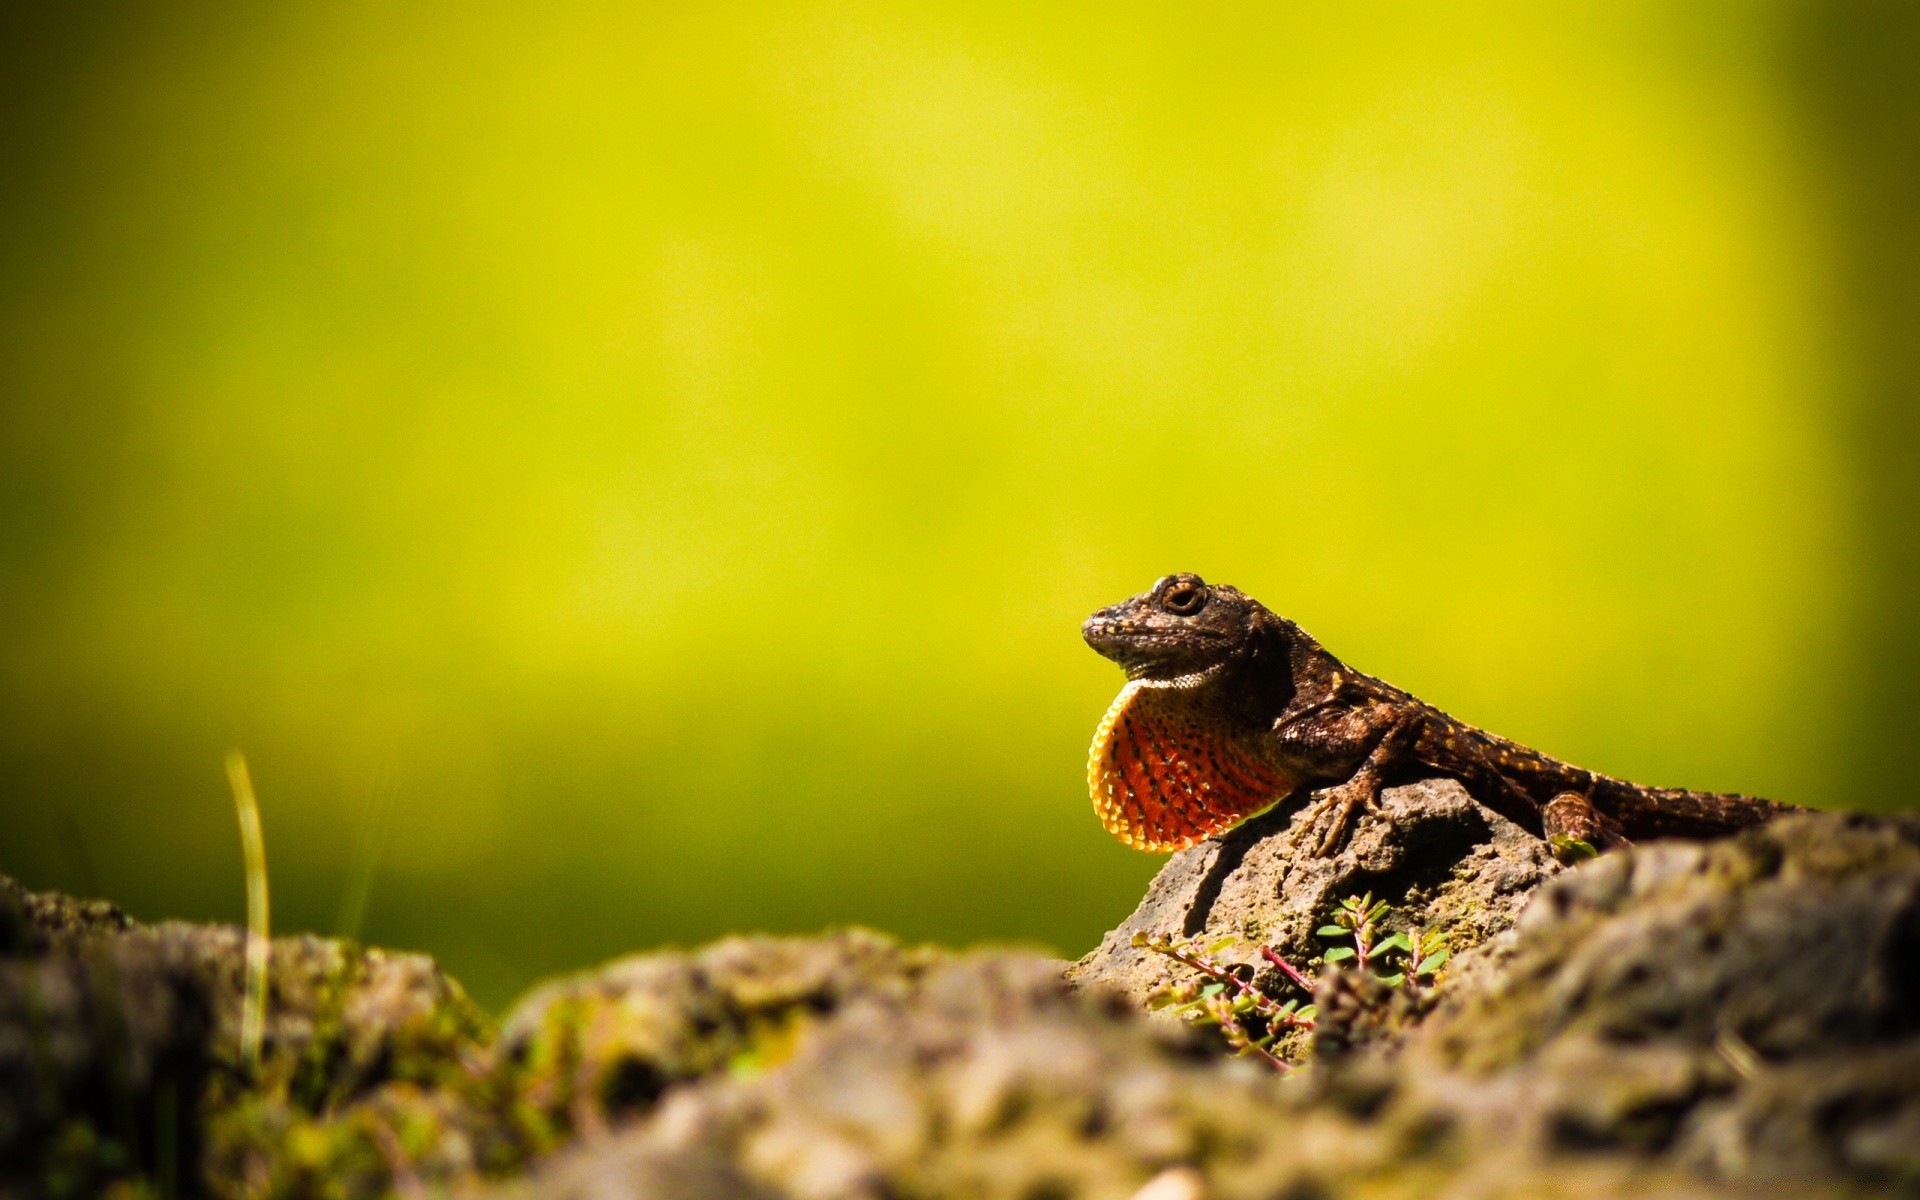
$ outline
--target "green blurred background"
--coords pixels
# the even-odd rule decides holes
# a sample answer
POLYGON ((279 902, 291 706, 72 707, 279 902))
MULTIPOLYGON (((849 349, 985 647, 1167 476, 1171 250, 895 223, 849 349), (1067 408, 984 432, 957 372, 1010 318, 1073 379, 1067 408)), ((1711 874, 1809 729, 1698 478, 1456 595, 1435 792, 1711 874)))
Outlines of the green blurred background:
POLYGON ((1077 954, 1128 911, 1159 862, 1109 840, 1084 796, 1085 743, 1121 677, 1079 643, 1080 618, 1178 568, 1241 585, 1343 655, 1473 721, 1612 773, 1831 806, 1904 806, 1915 669, 1920 23, 1902 4, 1161 5, 463 4, 9 5, 0 78, 0 868, 32 884, 110 894, 142 917, 238 918, 244 892, 222 753, 248 752, 263 802, 277 924, 432 950, 493 1005, 540 975, 655 943, 855 921, 938 940, 1029 939, 1077 954))

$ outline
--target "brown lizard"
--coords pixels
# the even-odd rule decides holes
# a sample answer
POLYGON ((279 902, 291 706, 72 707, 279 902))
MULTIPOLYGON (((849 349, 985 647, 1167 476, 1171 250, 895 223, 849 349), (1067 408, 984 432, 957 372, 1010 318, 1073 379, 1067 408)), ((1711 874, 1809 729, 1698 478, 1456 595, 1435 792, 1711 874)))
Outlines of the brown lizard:
POLYGON ((1306 786, 1319 789, 1307 833, 1318 856, 1338 850, 1358 812, 1374 806, 1383 785, 1425 777, 1453 777, 1489 808, 1566 852, 1582 842, 1596 850, 1653 837, 1711 837, 1763 822, 1790 807, 1742 795, 1647 787, 1593 773, 1458 721, 1409 693, 1346 666, 1301 629, 1232 587, 1207 585, 1197 574, 1164 576, 1150 591, 1092 614, 1082 629, 1088 644, 1126 669, 1129 680, 1098 728, 1089 758, 1089 787, 1105 828, 1125 843, 1150 852, 1180 849, 1231 828, 1306 786))

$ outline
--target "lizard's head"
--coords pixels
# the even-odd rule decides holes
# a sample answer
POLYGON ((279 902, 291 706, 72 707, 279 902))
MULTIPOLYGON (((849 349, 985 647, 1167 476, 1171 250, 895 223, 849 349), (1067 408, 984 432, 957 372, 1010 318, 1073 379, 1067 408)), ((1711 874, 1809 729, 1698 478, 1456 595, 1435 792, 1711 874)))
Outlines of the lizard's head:
POLYGON ((1094 613, 1083 625, 1083 637, 1094 650, 1124 667, 1130 679, 1164 682, 1205 674, 1245 653, 1256 633, 1258 604, 1232 587, 1207 585, 1198 575, 1183 573, 1163 577, 1149 591, 1094 613))

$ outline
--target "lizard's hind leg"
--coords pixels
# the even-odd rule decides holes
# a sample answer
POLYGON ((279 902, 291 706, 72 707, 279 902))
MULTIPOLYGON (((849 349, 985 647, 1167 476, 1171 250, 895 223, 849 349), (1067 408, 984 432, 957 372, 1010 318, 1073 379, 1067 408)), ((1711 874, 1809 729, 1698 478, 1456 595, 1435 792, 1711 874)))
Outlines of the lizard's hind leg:
POLYGON ((1579 792, 1565 791, 1555 796, 1541 811, 1544 835, 1555 848, 1556 856, 1565 859, 1567 853, 1577 849, 1572 843, 1582 843, 1596 851, 1631 844, 1625 836, 1619 823, 1597 810, 1589 797, 1579 792))

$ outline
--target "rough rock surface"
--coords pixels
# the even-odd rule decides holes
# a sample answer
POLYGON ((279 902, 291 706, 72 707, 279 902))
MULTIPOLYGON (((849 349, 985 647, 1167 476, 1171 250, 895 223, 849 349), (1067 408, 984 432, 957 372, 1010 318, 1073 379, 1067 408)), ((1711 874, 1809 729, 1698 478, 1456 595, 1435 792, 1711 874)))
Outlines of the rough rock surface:
POLYGON ((541 1197, 768 1196, 815 1198, 909 1196, 1130 1196, 1159 1170, 1214 1159, 1223 1175, 1252 1168, 1278 1147, 1264 1132, 1274 1113, 1276 1079, 1244 1063, 1231 1063, 1188 1031, 1141 1021, 1132 1007, 1112 995, 1077 994, 1062 984, 1058 962, 1026 954, 987 952, 937 958, 861 993, 827 1019, 809 1018, 784 1060, 711 1078, 668 1097, 655 1118, 542 1163, 513 1193, 541 1197))
POLYGON ((974 1197, 1172 1200, 1339 1197, 1920 1195, 1920 822, 1809 814, 1711 845, 1647 844, 1566 870, 1448 783, 1397 789, 1336 859, 1296 857, 1285 811, 1173 859, 1130 922, 1074 967, 1025 952, 908 948, 861 930, 814 938, 732 938, 702 949, 640 955, 536 989, 495 1028, 428 959, 303 937, 275 941, 266 1049, 256 1070, 238 1059, 243 937, 232 928, 135 924, 111 906, 0 888, 0 1195, 409 1196, 445 1190, 510 1197, 974 1197), (1131 946, 1133 931, 1256 938, 1308 963, 1333 904, 1369 889, 1411 921, 1448 929, 1462 953, 1422 1004, 1336 969, 1321 974, 1322 1044, 1308 1068, 1288 1076, 1226 1053, 1218 1033, 1147 1016, 1141 998, 1185 969, 1131 946), (1333 1009, 1389 1012, 1373 1036, 1335 1056, 1333 1009))
POLYGON ((458 1111, 472 1136, 422 1139, 405 1154, 434 1168, 462 1168, 475 1162, 475 1142, 496 1138, 500 1123, 466 1116, 478 1107, 450 1099, 488 1052, 491 1024, 429 959, 307 937, 276 939, 272 948, 265 1036, 259 1066, 247 1071, 239 1055, 244 936, 235 928, 181 924, 137 925, 112 905, 27 893, 8 879, 0 890, 0 1074, 0 1194, 93 1195, 113 1180, 142 1179, 161 1193, 251 1194, 265 1187, 284 1191, 319 1178, 310 1167, 367 1191, 393 1175, 394 1122, 416 1125, 419 1111, 458 1111))
MULTIPOLYGON (((980 952, 937 962, 908 984, 860 996, 797 1041, 791 1058, 768 1070, 716 1075, 667 1095, 652 1118, 578 1142, 499 1189, 499 1200, 708 1200, 721 1197, 816 1200, 904 1197, 1083 1197, 1089 1200, 1257 1200, 1274 1197, 1373 1196, 1726 1196, 1766 1192, 1708 1183, 1642 1158, 1553 1156, 1454 1135, 1451 1119, 1422 1102, 1382 1108, 1387 1085, 1286 1081, 1249 1061, 1223 1058, 1217 1043, 1176 1025, 1143 1020, 1124 996, 1064 986, 1057 962, 1016 954, 980 952)), ((1802 1194, 1825 1194, 1817 1181, 1802 1194)))
POLYGON ((1657 844, 1603 857, 1547 887, 1508 936, 1455 985, 1398 1061, 1415 1103, 1452 1112, 1531 1152, 1623 1152, 1658 1158, 1721 1179, 1844 1179, 1920 1188, 1920 822, 1821 815, 1791 816, 1733 839, 1711 844, 1657 844))
POLYGON ((1295 964, 1311 963, 1329 944, 1314 934, 1343 897, 1369 893, 1396 906, 1386 928, 1401 931, 1413 924, 1444 929, 1457 956, 1510 927, 1535 886, 1562 870, 1543 842, 1478 803, 1454 780, 1431 780, 1383 792, 1380 813, 1366 814, 1339 855, 1318 859, 1301 850, 1298 840, 1311 812, 1294 803, 1281 806, 1218 838, 1174 854, 1153 881, 1136 911, 1068 972, 1075 982, 1113 986, 1142 1001, 1182 975, 1184 968, 1132 943, 1135 935, 1239 939, 1240 944, 1220 957, 1245 964, 1275 991, 1285 989, 1257 953, 1267 945, 1295 964))
POLYGON ((717 1073, 752 1074, 788 1057, 800 1035, 855 997, 898 995, 944 955, 935 949, 906 949, 866 930, 848 930, 815 939, 734 936, 692 953, 671 951, 637 955, 538 988, 516 1005, 504 1022, 499 1048, 518 1101, 543 1114, 551 1126, 594 1138, 622 1119, 649 1110, 670 1087, 717 1073))

